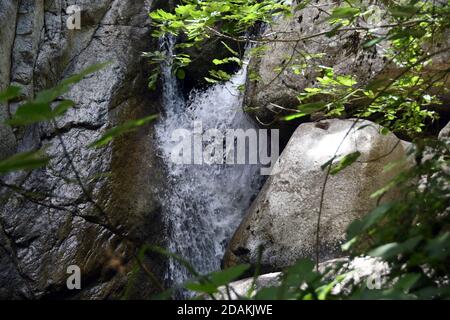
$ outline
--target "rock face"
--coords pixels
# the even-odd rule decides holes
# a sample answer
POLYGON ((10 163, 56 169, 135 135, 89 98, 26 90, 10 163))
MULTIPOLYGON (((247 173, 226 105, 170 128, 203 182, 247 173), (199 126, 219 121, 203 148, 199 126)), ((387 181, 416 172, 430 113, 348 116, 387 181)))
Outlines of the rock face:
MULTIPOLYGON (((322 33, 332 30, 327 20, 328 13, 342 2, 318 0, 312 5, 300 10, 293 16, 282 19, 268 29, 263 35, 271 38, 275 37, 278 41, 264 44, 267 49, 264 53, 251 59, 249 67, 250 72, 247 80, 245 104, 251 115, 261 123, 283 128, 287 125, 277 121, 280 117, 287 114, 286 109, 296 109, 299 104, 297 97, 304 89, 316 86, 317 78, 322 72, 314 66, 322 66, 333 67, 335 75, 353 75, 360 85, 375 79, 386 79, 401 72, 394 64, 387 64, 388 59, 383 57, 383 42, 367 50, 362 50, 362 39, 357 31, 340 33, 330 38, 322 33), (289 39, 301 39, 317 34, 323 34, 311 40, 307 39, 300 41, 282 41, 289 39)), ((434 58, 429 70, 434 72, 448 68, 449 54, 443 54, 434 58)), ((382 13, 377 4, 373 9, 377 9, 370 17, 369 22, 373 25, 383 24, 382 19, 382 13)), ((448 103, 450 96, 446 94, 442 98, 448 103)), ((450 37, 442 42, 449 44, 450 37)))
MULTIPOLYGON (((16 19, 18 6, 17 1, 0 1, 0 21, 9 21, 9 23, 4 23, 0 29, 0 38, 1 42, 0 47, 0 91, 5 89, 9 83, 10 79, 11 61, 11 50, 13 45, 15 34, 15 21, 16 19)), ((8 112, 5 105, 0 104, 0 160, 9 156, 14 153, 16 145, 15 138, 11 128, 3 124, 4 120, 6 120, 8 116, 8 112)))
MULTIPOLYGON (((338 155, 342 156, 358 151, 362 154, 357 161, 337 174, 329 177, 324 193, 323 208, 320 221, 320 248, 319 255, 321 261, 336 258, 341 244, 345 237, 346 228, 351 222, 367 213, 376 206, 377 199, 371 199, 370 195, 388 183, 390 179, 396 175, 397 170, 383 172, 383 168, 392 161, 404 159, 407 144, 397 138, 393 134, 383 135, 379 133, 380 127, 368 121, 360 121, 354 126, 354 120, 331 120, 323 122, 302 124, 295 132, 274 168, 273 173, 252 205, 230 243, 225 256, 225 266, 257 261, 258 246, 263 246, 262 264, 264 270, 273 271, 291 265, 300 258, 314 258, 315 254, 318 214, 326 172, 320 167, 332 158, 343 138, 350 132, 339 150, 338 155)), ((382 197, 383 202, 396 196, 395 192, 382 197)))
MULTIPOLYGON (((274 104, 286 108, 294 109, 299 105, 297 95, 308 87, 314 87, 316 83, 316 77, 321 73, 312 66, 322 65, 333 67, 336 74, 354 74, 359 82, 365 82, 382 69, 384 63, 382 58, 375 49, 368 51, 359 50, 359 37, 358 32, 352 33, 343 33, 331 38, 320 36, 314 41, 284 42, 267 43, 267 53, 258 58, 252 58, 249 69, 259 75, 259 81, 253 81, 248 78, 245 103, 247 107, 251 108, 260 122, 268 124, 276 121, 277 115, 283 113, 281 109, 274 107, 274 104), (321 53, 323 55, 306 61, 300 52, 307 52, 311 54, 321 53), (299 73, 293 72, 293 68, 304 63, 309 65, 299 73)), ((266 32, 266 34, 280 32, 277 36, 278 40, 300 38, 320 33, 330 29, 326 12, 331 12, 336 5, 331 2, 320 1, 314 5, 297 12, 295 16, 282 19, 266 32)))
MULTIPOLYGON (((151 125, 117 139, 104 149, 90 149, 86 146, 100 137, 105 130, 122 122, 159 112, 158 93, 150 94, 147 89, 147 76, 141 52, 149 49, 151 39, 147 11, 165 1, 129 0, 122 1, 112 0, 88 1, 0 0, 0 16, 2 23, 0 30, 0 86, 2 90, 11 83, 23 87, 25 96, 31 97, 40 90, 54 85, 65 77, 78 72, 95 63, 113 61, 107 68, 90 76, 72 88, 66 97, 76 102, 76 106, 57 122, 58 131, 50 125, 41 124, 15 130, 0 125, 0 153, 2 157, 12 152, 31 150, 46 146, 49 155, 54 156, 47 169, 0 177, 9 186, 0 188, 0 298, 109 298, 118 296, 127 280, 126 273, 130 267, 130 260, 137 244, 144 241, 159 244, 164 235, 157 196, 162 187, 162 174, 153 145, 153 129, 151 125), (69 291, 66 286, 67 268, 71 265, 78 265, 81 269, 82 289, 69 291), (81 30, 68 30, 66 8, 71 5, 79 5, 81 9, 81 30), (20 187, 23 193, 18 196, 13 187, 20 187), (77 175, 79 176, 86 192, 80 186, 77 175)), ((143 279, 139 282, 138 297, 145 298, 155 287, 143 279)), ((1 108, 0 119, 4 120, 16 108, 15 103, 1 108)), ((154 272, 157 276, 162 273, 157 267, 154 272)))

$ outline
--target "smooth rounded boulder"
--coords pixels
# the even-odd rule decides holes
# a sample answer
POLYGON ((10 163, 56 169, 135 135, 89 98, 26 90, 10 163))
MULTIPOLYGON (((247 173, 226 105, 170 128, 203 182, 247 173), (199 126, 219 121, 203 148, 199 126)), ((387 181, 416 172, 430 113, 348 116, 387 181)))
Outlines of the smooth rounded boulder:
POLYGON ((319 229, 320 240, 319 257, 322 262, 340 256, 340 247, 345 239, 346 229, 351 222, 363 216, 376 207, 378 201, 386 202, 399 197, 398 191, 392 190, 380 199, 370 197, 373 193, 385 186, 407 162, 408 143, 401 140, 391 133, 382 132, 382 127, 368 121, 356 120, 340 120, 335 119, 314 123, 305 123, 298 127, 276 164, 272 173, 230 242, 224 258, 224 266, 228 267, 242 263, 257 263, 259 247, 263 248, 261 260, 262 269, 266 272, 278 270, 293 264, 300 258, 316 258, 316 236, 319 229), (327 170, 322 168, 338 151, 332 167, 336 167, 346 155, 360 153, 355 162, 334 175, 330 175, 324 189, 327 170), (323 203, 319 227, 317 223, 322 195, 323 203), (385 170, 386 165, 396 163, 392 170, 385 170))

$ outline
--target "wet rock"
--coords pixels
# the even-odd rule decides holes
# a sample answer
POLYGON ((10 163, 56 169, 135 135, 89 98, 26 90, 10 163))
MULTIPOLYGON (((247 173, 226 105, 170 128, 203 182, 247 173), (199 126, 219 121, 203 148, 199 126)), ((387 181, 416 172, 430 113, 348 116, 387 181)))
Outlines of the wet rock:
MULTIPOLYGON (((9 84, 10 79, 11 61, 11 50, 14 42, 16 21, 18 6, 17 1, 1 0, 0 3, 0 21, 8 21, 8 23, 3 23, 0 29, 0 91, 5 90, 9 84)), ((3 123, 9 116, 7 104, 0 104, 0 160, 12 155, 15 151, 16 143, 14 135, 11 128, 3 123)))
MULTIPOLYGON (((148 72, 141 57, 141 52, 151 50, 150 23, 147 15, 151 5, 159 5, 159 1, 115 1, 111 0, 91 1, 15 1, 1 0, 0 14, 18 18, 15 24, 2 24, 0 48, 0 85, 16 84, 24 87, 24 96, 31 97, 41 89, 51 87, 64 78, 99 62, 112 61, 108 67, 88 77, 75 86, 65 97, 76 102, 76 106, 56 122, 58 129, 44 123, 15 130, 16 151, 25 151, 46 146, 48 154, 53 157, 47 168, 27 173, 17 173, 0 179, 27 192, 21 196, 6 187, 0 189, 0 298, 93 298, 97 299, 119 297, 128 280, 127 273, 132 266, 132 258, 137 246, 143 242, 161 244, 164 238, 164 229, 161 221, 158 196, 163 184, 163 171, 155 152, 153 126, 149 125, 115 140, 105 148, 89 150, 88 145, 97 139, 109 128, 126 121, 157 113, 159 109, 159 93, 148 93, 147 85, 148 72), (81 30, 68 30, 65 24, 67 17, 66 6, 78 5, 82 8, 81 30), (82 289, 69 291, 66 286, 67 268, 70 264, 81 267, 82 289), (17 14, 14 5, 18 2, 17 14)), ((155 288, 146 278, 138 275, 139 289, 134 293, 141 298, 149 297, 155 288)), ((161 276, 164 265, 154 260, 154 274, 161 276)), ((0 150, 3 154, 5 137, 0 126, 1 140, 0 150)), ((11 113, 18 104, 9 105, 11 113)))

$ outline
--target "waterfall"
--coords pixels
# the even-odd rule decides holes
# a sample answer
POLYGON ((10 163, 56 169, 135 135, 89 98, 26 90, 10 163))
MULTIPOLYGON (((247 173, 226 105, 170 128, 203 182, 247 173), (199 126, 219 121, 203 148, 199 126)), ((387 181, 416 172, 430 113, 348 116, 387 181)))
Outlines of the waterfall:
MULTIPOLYGON (((178 165, 171 162, 171 154, 176 143, 171 139, 172 133, 179 128, 192 130, 193 121, 202 121, 203 130, 214 128, 224 132, 228 129, 243 129, 256 128, 255 124, 248 120, 242 109, 242 94, 238 87, 245 83, 247 69, 246 65, 226 83, 214 85, 204 91, 193 91, 188 100, 184 99, 177 85, 177 81, 170 70, 170 56, 167 65, 162 67, 164 106, 164 115, 156 127, 158 144, 168 172, 168 190, 163 199, 163 212, 169 232, 168 250, 182 257, 191 263, 199 273, 205 274, 219 269, 227 243, 241 221, 246 210, 257 193, 261 184, 258 165, 178 165)), ((175 262, 171 260, 167 274, 167 282, 173 284, 181 284, 190 277, 186 270, 175 262)), ((165 39, 164 45, 169 56, 172 55, 173 41, 165 39)))

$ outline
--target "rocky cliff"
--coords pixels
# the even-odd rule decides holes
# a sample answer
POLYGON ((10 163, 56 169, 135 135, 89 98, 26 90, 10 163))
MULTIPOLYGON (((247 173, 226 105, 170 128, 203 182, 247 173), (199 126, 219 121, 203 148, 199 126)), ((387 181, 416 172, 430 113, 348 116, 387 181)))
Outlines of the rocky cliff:
MULTIPOLYGON (((12 84, 23 87, 25 96, 30 98, 41 89, 51 87, 64 78, 98 62, 111 61, 111 65, 74 86, 66 97, 76 102, 76 106, 58 121, 56 128, 48 125, 39 125, 13 130, 5 125, 0 126, 0 157, 5 157, 15 151, 24 151, 47 146, 47 152, 54 157, 47 169, 3 177, 9 188, 1 187, 0 212, 0 298, 42 298, 59 297, 104 298, 117 297, 125 283, 136 244, 142 242, 159 243, 164 235, 157 197, 161 187, 162 175, 153 143, 153 130, 151 125, 116 140, 106 148, 94 150, 85 147, 99 137, 106 129, 122 122, 158 112, 160 94, 148 92, 145 63, 140 56, 151 44, 148 10, 165 1, 128 0, 124 1, 112 0, 88 1, 0 0, 0 17, 2 24, 0 31, 0 89, 12 84), (66 287, 67 269, 68 265, 79 265, 82 273, 82 290, 69 291, 66 287), (71 4, 81 7, 81 29, 69 30, 66 25, 68 17, 66 10, 71 4), (20 187, 22 194, 14 192, 15 187, 20 187)), ((140 296, 145 297, 153 288, 153 284, 138 280, 140 296)), ((13 112, 16 104, 1 107, 0 119, 4 120, 13 112)), ((158 275, 162 271, 155 267, 154 273, 158 275)))

